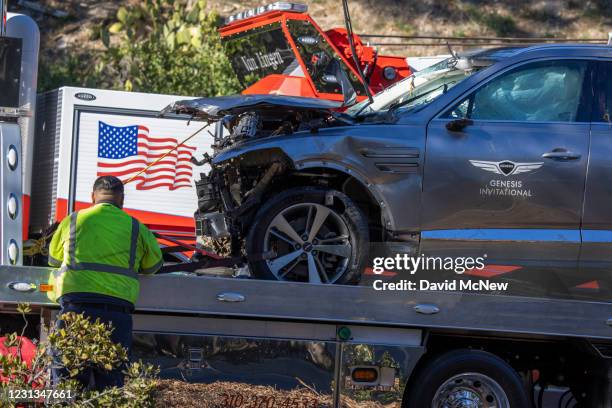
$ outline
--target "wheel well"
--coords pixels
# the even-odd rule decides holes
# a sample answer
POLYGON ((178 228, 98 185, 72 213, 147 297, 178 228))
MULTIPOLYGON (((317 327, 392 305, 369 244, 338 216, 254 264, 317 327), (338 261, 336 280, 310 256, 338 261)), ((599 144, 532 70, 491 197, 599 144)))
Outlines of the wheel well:
POLYGON ((594 401, 598 398, 599 389, 606 376, 604 361, 587 341, 577 339, 521 338, 492 337, 450 333, 429 333, 426 342, 426 353, 419 361, 410 376, 405 388, 403 400, 405 401, 412 385, 419 374, 432 360, 441 354, 454 350, 463 349, 480 350, 488 352, 504 360, 520 374, 526 386, 532 387, 538 381, 545 386, 550 385, 570 388, 575 397, 583 403, 594 401))
POLYGON ((357 178, 338 170, 327 168, 310 168, 301 171, 289 170, 278 179, 277 182, 273 183, 265 196, 273 195, 285 189, 289 186, 295 187, 302 186, 315 186, 328 187, 343 192, 357 205, 367 218, 370 231, 370 240, 373 242, 379 242, 383 240, 385 230, 380 206, 367 188, 357 178))

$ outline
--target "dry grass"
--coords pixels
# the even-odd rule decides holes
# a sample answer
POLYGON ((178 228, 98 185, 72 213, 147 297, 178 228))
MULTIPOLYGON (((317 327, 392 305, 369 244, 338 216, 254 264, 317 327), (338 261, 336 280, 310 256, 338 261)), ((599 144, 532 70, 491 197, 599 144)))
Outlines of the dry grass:
MULTIPOLYGON (((490 1, 468 0, 425 0, 419 1, 397 0, 349 0, 354 29, 357 33, 436 36, 435 35, 466 37, 473 36, 551 37, 566 38, 607 38, 608 31, 612 31, 612 7, 604 0, 593 1, 563 0, 502 0, 490 1)), ((324 29, 343 26, 344 22, 339 0, 313 0, 305 2, 309 5, 309 12, 316 22, 324 29)), ((381 52, 402 55, 430 55, 447 51, 444 47, 381 47, 381 52)), ((245 8, 261 4, 261 1, 226 1, 213 0, 208 3, 216 6, 222 15, 227 15, 245 8)))
MULTIPOLYGON (((210 384, 195 384, 172 380, 160 380, 155 397, 156 408, 174 407, 189 408, 219 408, 242 407, 258 407, 315 408, 333 405, 331 395, 322 395, 312 390, 305 388, 296 389, 289 391, 279 390, 269 386, 254 386, 242 383, 224 382, 217 382, 210 384)), ((385 406, 375 402, 358 402, 349 399, 343 401, 342 408, 391 408, 391 406, 385 406)))
MULTIPOLYGON (((411 35, 547 37, 574 38, 607 38, 607 31, 612 31, 612 12, 608 0, 496 0, 492 1, 470 0, 349 0, 354 28, 357 33, 411 35)), ((67 47, 84 52, 101 48, 100 40, 92 40, 92 33, 102 24, 108 24, 114 17, 118 7, 138 0, 112 0, 101 2, 94 0, 41 0, 40 4, 70 12, 70 17, 62 20, 37 13, 31 13, 40 25, 42 33, 42 58, 61 58, 62 53, 67 47)), ((339 0, 293 0, 308 4, 311 15, 324 30, 344 25, 339 0)), ((241 1, 209 0, 208 5, 218 11, 221 16, 226 16, 235 12, 258 5, 269 3, 275 0, 245 0, 241 1)), ((407 56, 446 53, 445 47, 402 47, 380 47, 380 52, 407 56)))

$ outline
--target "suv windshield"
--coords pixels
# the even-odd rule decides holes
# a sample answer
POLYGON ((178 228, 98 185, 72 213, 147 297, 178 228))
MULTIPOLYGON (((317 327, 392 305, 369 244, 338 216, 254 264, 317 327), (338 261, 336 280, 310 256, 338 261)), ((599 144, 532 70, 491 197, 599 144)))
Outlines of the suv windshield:
POLYGON ((451 57, 415 73, 374 96, 374 102, 370 104, 368 99, 349 108, 346 113, 353 116, 364 115, 396 109, 410 110, 427 105, 454 86, 475 72, 475 69, 460 69, 461 61, 451 57))

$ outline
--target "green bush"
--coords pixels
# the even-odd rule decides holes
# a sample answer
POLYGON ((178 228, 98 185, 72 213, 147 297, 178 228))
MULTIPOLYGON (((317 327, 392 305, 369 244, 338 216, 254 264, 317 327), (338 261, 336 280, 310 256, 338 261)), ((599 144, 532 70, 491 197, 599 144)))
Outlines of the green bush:
POLYGON ((92 41, 101 41, 104 46, 102 51, 83 51, 73 47, 68 48, 52 60, 41 59, 38 88, 40 92, 62 86, 82 86, 106 89, 201 96, 216 96, 239 93, 242 89, 226 55, 217 30, 219 17, 215 11, 208 9, 205 1, 169 0, 144 0, 131 6, 119 8, 115 20, 96 29, 91 36, 92 41))
MULTIPOLYGON (((16 347, 17 355, 0 356, 0 371, 5 380, 0 386, 0 407, 12 407, 16 404, 7 398, 10 390, 25 389, 50 388, 49 372, 52 364, 51 349, 56 350, 69 375, 54 389, 61 390, 71 390, 75 398, 69 401, 49 401, 46 406, 57 407, 68 406, 73 407, 144 408, 153 406, 153 392, 157 385, 156 378, 158 370, 151 365, 138 362, 128 364, 125 373, 125 382, 123 387, 112 387, 102 391, 93 391, 83 390, 75 378, 84 370, 90 367, 108 370, 124 366, 128 363, 127 351, 123 347, 112 342, 111 337, 112 328, 98 320, 94 322, 82 315, 68 313, 61 316, 65 324, 63 329, 52 329, 46 342, 38 343, 36 355, 29 366, 21 357, 21 343, 17 334, 13 333, 6 336, 5 347, 16 347)), ((24 316, 29 310, 28 305, 21 305, 19 310, 24 316)), ((43 406, 42 401, 36 405, 43 406)))
POLYGON ((192 95, 215 96, 240 92, 239 84, 222 46, 217 29, 218 17, 216 12, 207 10, 205 1, 190 2, 169 0, 145 0, 130 8, 120 7, 115 22, 102 29, 100 35, 108 51, 103 55, 100 70, 113 88, 119 86, 126 90, 192 95))

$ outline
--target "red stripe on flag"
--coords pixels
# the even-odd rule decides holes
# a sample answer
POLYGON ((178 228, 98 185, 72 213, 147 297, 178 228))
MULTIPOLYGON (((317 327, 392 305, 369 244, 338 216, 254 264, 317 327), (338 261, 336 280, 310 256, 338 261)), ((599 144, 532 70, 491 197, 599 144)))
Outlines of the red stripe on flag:
MULTIPOLYGON (((145 159, 140 159, 136 160, 131 160, 116 164, 106 163, 102 162, 98 163, 98 167, 109 168, 113 168, 124 167, 130 165, 135 165, 139 164, 146 165, 151 162, 145 159)), ((170 165, 174 168, 181 168, 192 169, 191 164, 178 164, 173 161, 167 160, 161 160, 155 164, 155 166, 170 165)), ((190 163, 190 161, 184 158, 183 162, 190 163)), ((139 169, 135 171, 140 171, 139 169)))

